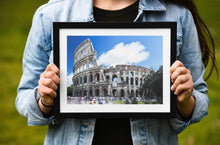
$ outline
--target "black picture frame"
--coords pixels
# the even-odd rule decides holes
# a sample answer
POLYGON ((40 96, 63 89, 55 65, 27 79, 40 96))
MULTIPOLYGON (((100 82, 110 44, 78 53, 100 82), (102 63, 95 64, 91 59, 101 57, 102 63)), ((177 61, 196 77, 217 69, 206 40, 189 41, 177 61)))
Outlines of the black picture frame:
POLYGON ((175 117, 176 107, 176 97, 170 89, 171 83, 169 73, 169 68, 176 59, 176 48, 177 26, 176 22, 153 22, 131 23, 95 23, 91 22, 87 23, 77 22, 53 22, 53 36, 54 58, 54 62, 56 66, 60 69, 61 82, 57 91, 57 97, 55 101, 54 113, 57 118, 170 118, 175 117), (142 105, 138 104, 117 104, 117 106, 124 108, 120 109, 114 110, 112 106, 106 105, 108 109, 107 111, 103 111, 97 108, 101 106, 105 109, 105 105, 98 105, 84 104, 80 106, 80 104, 68 104, 64 98, 68 101, 68 97, 64 95, 63 90, 65 93, 65 86, 67 79, 66 64, 62 61, 68 61, 66 57, 67 53, 67 36, 80 36, 100 36, 98 37, 106 36, 110 36, 108 33, 111 33, 111 36, 124 36, 135 37, 140 35, 144 37, 151 36, 162 36, 163 46, 162 50, 167 50, 162 52, 163 58, 163 62, 162 87, 166 86, 166 94, 162 93, 162 104, 146 104, 142 105), (82 109, 71 109, 75 107, 75 106, 82 109), (141 109, 133 112, 134 108, 141 109), (168 98, 165 104, 164 102, 164 98, 168 98), (165 66, 165 60, 166 62, 166 71, 164 70, 165 66), (164 48, 166 42, 166 46, 169 50, 164 48), (101 33, 96 35, 97 31, 101 33), (113 112, 108 110, 112 108, 113 112), (120 111, 124 109, 127 111, 120 111), (147 107, 145 109, 141 107, 147 107), (165 95, 169 94, 169 96, 165 95), (93 105, 95 109, 93 109, 93 105))

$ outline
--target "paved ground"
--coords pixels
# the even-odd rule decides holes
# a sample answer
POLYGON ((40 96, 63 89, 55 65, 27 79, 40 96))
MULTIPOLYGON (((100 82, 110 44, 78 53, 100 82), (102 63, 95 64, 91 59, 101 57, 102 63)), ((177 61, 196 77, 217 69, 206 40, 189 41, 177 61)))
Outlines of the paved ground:
POLYGON ((68 97, 68 104, 113 104, 114 100, 115 102, 116 100, 112 98, 100 97, 68 97))

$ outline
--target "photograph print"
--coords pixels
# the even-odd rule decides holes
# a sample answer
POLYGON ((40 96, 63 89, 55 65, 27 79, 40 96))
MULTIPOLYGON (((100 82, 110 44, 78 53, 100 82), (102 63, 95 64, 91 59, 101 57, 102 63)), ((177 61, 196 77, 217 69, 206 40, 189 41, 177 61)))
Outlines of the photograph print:
POLYGON ((67 36, 67 97, 66 95, 67 104, 77 104, 100 105, 110 105, 125 104, 142 105, 163 104, 163 36, 100 36, 79 36, 71 36, 67 36))

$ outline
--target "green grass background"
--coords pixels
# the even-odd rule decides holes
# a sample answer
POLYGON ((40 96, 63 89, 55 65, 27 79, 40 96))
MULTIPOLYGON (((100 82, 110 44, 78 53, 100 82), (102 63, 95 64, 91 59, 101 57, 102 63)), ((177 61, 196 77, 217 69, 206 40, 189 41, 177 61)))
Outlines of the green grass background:
MULTIPOLYGON (((36 9, 41 5, 47 2, 47 0, 1 0, 0 3, 0 145, 38 145, 43 144, 45 133, 46 135, 47 126, 41 127, 31 127, 27 126, 27 121, 17 113, 15 106, 16 91, 22 72, 22 57, 28 33, 30 29, 33 15, 36 9)), ((209 115, 206 117, 199 123, 192 125, 179 135, 179 141, 180 145, 217 145, 220 141, 220 81, 216 79, 215 73, 208 81, 210 102, 209 115)), ((219 0, 200 0, 196 2, 200 13, 204 19, 215 39, 217 48, 217 56, 218 66, 220 63, 220 44, 219 40, 220 36, 220 7, 219 0)))

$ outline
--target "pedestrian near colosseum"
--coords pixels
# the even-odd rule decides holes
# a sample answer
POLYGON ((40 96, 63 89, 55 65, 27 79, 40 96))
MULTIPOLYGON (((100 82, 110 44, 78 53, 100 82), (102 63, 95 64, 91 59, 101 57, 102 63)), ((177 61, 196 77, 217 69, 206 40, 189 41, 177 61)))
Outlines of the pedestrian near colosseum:
POLYGON ((209 113, 207 112, 209 101, 207 94, 207 87, 206 83, 203 79, 203 75, 208 62, 212 65, 210 75, 216 67, 215 63, 214 44, 213 40, 206 26, 202 20, 192 0, 96 0, 50 0, 48 3, 42 6, 36 11, 26 45, 23 58, 23 74, 18 89, 16 101, 16 106, 19 113, 26 118, 29 126, 39 126, 48 125, 48 131, 45 138, 44 145, 51 145, 133 145, 178 145, 178 140, 177 135, 183 131, 190 124, 198 122, 209 113), (170 76, 173 84, 171 89, 177 97, 176 103, 177 107, 176 118, 168 119, 139 119, 131 118, 119 119, 115 118, 109 119, 97 119, 93 118, 83 119, 64 119, 62 120, 54 118, 52 112, 54 105, 54 100, 57 96, 56 91, 60 82, 59 73, 59 69, 53 64, 53 37, 52 26, 53 22, 157 22, 160 21, 173 21, 177 22, 177 59, 170 68, 170 76))

